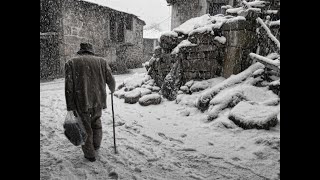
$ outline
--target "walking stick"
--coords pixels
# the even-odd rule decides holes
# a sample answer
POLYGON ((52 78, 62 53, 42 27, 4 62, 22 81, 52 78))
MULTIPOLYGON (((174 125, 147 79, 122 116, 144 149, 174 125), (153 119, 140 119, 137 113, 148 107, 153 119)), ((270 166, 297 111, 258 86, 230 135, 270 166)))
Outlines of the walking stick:
POLYGON ((117 154, 116 147, 115 132, 115 124, 114 115, 113 100, 113 93, 111 93, 111 102, 112 110, 113 124, 113 132, 114 146, 114 150, 115 154, 117 154))

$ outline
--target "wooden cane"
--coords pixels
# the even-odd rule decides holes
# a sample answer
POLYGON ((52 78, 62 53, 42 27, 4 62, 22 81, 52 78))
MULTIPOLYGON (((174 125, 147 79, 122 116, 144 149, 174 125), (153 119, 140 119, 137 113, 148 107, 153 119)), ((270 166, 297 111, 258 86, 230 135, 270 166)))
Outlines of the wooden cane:
POLYGON ((111 102, 112 110, 113 124, 113 132, 114 146, 114 150, 115 154, 117 154, 116 147, 115 131, 115 122, 114 115, 113 100, 113 93, 111 93, 111 102))

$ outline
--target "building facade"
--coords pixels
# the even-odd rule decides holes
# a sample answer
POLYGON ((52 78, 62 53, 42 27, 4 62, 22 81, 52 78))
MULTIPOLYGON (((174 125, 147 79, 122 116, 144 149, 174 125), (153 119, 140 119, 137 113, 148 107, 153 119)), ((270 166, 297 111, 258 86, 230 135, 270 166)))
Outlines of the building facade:
POLYGON ((64 65, 66 61, 76 54, 79 49, 80 42, 87 42, 92 43, 96 54, 105 58, 111 62, 123 61, 125 59, 126 63, 131 64, 143 62, 143 27, 146 23, 134 15, 112 9, 107 7, 84 1, 72 0, 40 0, 40 79, 46 79, 62 77, 64 72, 64 65))
POLYGON ((177 27, 186 21, 192 18, 201 16, 205 14, 216 15, 216 14, 220 14, 222 13, 221 6, 228 5, 234 6, 235 4, 235 0, 167 0, 168 6, 169 4, 172 8, 171 19, 171 29, 173 29, 177 27))

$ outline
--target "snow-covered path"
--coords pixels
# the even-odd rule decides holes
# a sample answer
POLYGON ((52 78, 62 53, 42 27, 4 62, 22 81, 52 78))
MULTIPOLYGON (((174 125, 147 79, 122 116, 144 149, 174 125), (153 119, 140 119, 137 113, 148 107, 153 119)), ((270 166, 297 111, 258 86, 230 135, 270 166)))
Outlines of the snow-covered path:
MULTIPOLYGON (((116 137, 118 154, 114 154, 113 149, 112 118, 110 100, 108 95, 108 108, 103 111, 102 119, 103 127, 103 139, 102 146, 98 153, 97 161, 92 163, 84 159, 81 148, 73 146, 65 137, 63 133, 63 124, 66 113, 64 94, 64 79, 59 79, 54 81, 40 84, 40 179, 108 179, 109 172, 116 171, 121 179, 168 179, 172 180, 191 179, 277 179, 280 168, 280 124, 270 130, 244 130, 240 128, 229 129, 214 122, 208 123, 201 122, 202 114, 193 108, 189 116, 183 116, 185 108, 173 102, 163 100, 160 105, 141 106, 137 104, 125 104, 122 99, 114 98, 114 106, 116 126, 116 137)), ((135 72, 144 72, 144 69, 136 69, 130 74, 114 76, 118 84, 135 72)), ((222 116, 218 121, 223 121, 226 116, 222 116)))

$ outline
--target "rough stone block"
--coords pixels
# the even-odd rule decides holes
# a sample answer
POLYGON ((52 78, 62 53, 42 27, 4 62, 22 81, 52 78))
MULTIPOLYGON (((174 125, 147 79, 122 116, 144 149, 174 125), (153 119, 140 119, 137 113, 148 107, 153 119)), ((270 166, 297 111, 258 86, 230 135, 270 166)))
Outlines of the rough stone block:
POLYGON ((158 94, 149 94, 147 95, 146 95, 140 98, 139 100, 139 104, 143 106, 153 105, 160 104, 161 102, 161 96, 158 94))
POLYGON ((228 78, 230 75, 239 73, 240 72, 236 72, 236 67, 241 59, 241 49, 236 47, 227 47, 226 50, 225 56, 223 60, 223 64, 222 75, 223 77, 228 78))
POLYGON ((232 21, 225 23, 221 26, 221 30, 224 31, 228 31, 243 30, 247 28, 249 23, 248 21, 240 19, 241 20, 236 21, 232 21))

